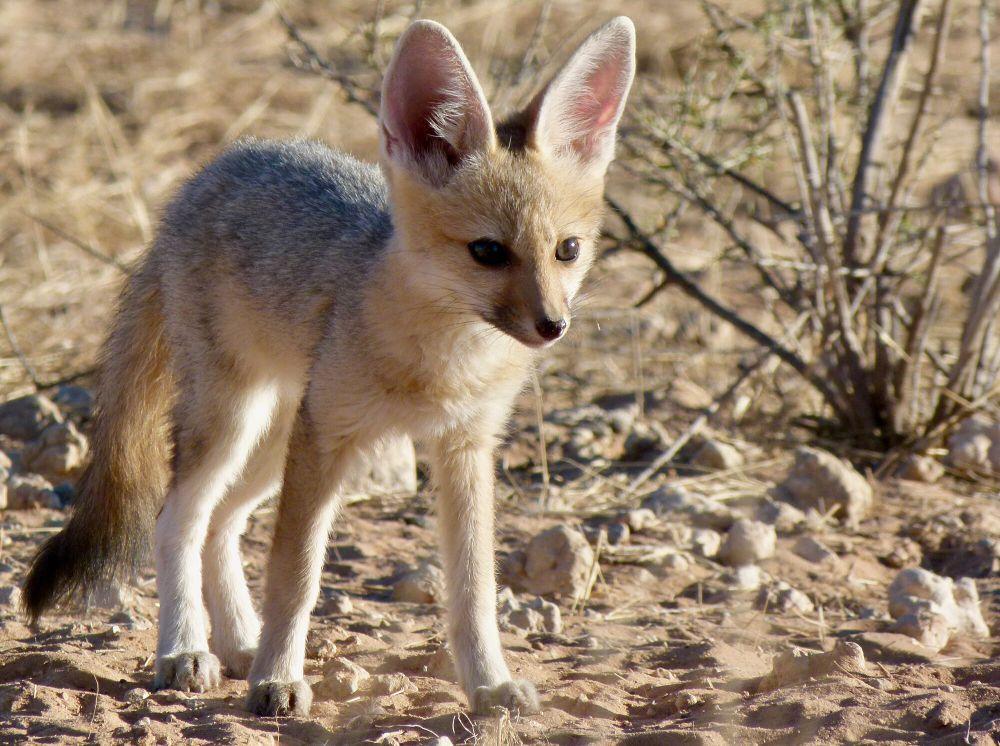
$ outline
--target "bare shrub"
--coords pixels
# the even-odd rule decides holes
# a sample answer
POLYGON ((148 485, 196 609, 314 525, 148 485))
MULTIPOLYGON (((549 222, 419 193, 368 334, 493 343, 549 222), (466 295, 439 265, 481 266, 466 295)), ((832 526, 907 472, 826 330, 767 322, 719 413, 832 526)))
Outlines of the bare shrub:
POLYGON ((619 158, 629 173, 657 193, 662 217, 655 230, 640 230, 638 215, 611 198, 625 230, 621 241, 647 254, 664 274, 660 288, 676 286, 792 368, 818 392, 823 406, 819 423, 867 447, 927 448, 972 412, 997 405, 1000 364, 1000 241, 997 224, 1000 178, 986 151, 989 82, 989 0, 981 4, 978 133, 967 142, 971 189, 958 177, 935 184, 931 175, 946 96, 939 79, 949 41, 953 2, 768 2, 761 14, 743 19, 706 0, 702 6, 711 28, 697 47, 683 50, 684 85, 671 88, 646 79, 619 158), (759 313, 736 312, 668 259, 670 233, 692 208, 718 229, 705 237, 720 245, 715 260, 727 268, 727 282, 761 298, 759 313))

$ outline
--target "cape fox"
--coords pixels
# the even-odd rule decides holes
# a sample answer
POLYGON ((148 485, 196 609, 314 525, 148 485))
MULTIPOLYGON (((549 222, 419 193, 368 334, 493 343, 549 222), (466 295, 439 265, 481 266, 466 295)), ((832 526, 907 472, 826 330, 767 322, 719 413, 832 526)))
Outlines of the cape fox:
POLYGON ((431 21, 415 21, 402 35, 384 76, 379 120, 381 169, 314 143, 241 141, 186 183, 165 211, 155 242, 127 282, 102 358, 92 458, 79 484, 76 508, 66 527, 39 551, 25 583, 23 602, 32 619, 79 592, 131 577, 154 542, 160 610, 154 687, 202 691, 218 684, 221 670, 249 679, 248 709, 260 715, 305 715, 312 700, 303 672, 309 614, 318 594, 329 526, 338 508, 338 487, 384 440, 404 433, 427 444, 438 500, 441 551, 447 582, 450 643, 460 683, 476 713, 502 707, 529 713, 539 707, 533 684, 510 677, 497 628, 493 546, 494 446, 537 350, 564 336, 575 296, 593 259, 601 220, 605 171, 613 157, 616 131, 634 75, 635 33, 631 20, 619 16, 593 33, 523 111, 496 124, 466 55, 447 29, 431 21), (260 620, 246 586, 238 541, 252 508, 275 493, 280 496, 260 620))

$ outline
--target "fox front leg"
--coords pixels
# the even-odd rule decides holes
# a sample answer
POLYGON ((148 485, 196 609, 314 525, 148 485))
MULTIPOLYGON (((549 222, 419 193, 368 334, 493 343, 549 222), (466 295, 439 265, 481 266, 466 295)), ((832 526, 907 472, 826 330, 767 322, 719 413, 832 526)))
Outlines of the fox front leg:
POLYGON ((530 681, 512 679, 502 652, 497 621, 497 597, 494 563, 494 515, 493 437, 479 438, 463 432, 451 432, 434 443, 432 463, 438 494, 438 507, 441 548, 447 583, 449 636, 460 684, 468 697, 472 711, 477 714, 487 713, 498 707, 527 714, 539 711, 538 695, 530 681))

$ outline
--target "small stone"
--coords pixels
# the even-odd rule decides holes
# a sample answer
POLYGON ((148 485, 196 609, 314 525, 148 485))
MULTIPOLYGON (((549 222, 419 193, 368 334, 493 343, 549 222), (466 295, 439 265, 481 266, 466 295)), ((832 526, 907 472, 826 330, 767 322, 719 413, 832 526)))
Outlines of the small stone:
POLYGON ((498 618, 501 628, 510 631, 521 631, 531 633, 544 632, 554 634, 558 634, 562 632, 561 612, 558 606, 539 597, 527 603, 521 603, 509 588, 505 588, 499 595, 499 605, 498 618))
POLYGON ((942 650, 950 641, 952 632, 947 621, 943 615, 929 610, 921 610, 901 615, 892 628, 892 631, 909 636, 934 652, 942 650))
POLYGON ((759 566, 751 564, 743 564, 728 572, 726 578, 733 590, 740 592, 757 590, 761 586, 763 579, 763 573, 759 566))
POLYGON ((688 570, 690 566, 690 562, 683 554, 677 553, 669 553, 662 558, 660 566, 665 569, 677 572, 683 572, 688 570))
POLYGON ((848 463, 825 451, 807 447, 801 447, 796 450, 794 463, 785 480, 778 488, 779 492, 787 495, 803 509, 814 508, 824 513, 835 507, 841 520, 849 524, 855 524, 870 513, 874 500, 873 490, 868 481, 848 463))
POLYGON ((656 514, 651 510, 647 508, 640 508, 627 511, 624 515, 625 520, 632 532, 639 532, 656 525, 658 521, 656 514))
POLYGON ((896 476, 901 479, 926 483, 935 483, 944 475, 944 467, 936 460, 927 456, 912 454, 905 459, 896 472, 896 476))
POLYGON ((134 727, 141 731, 148 731, 152 725, 152 721, 150 717, 145 716, 137 720, 134 727))
POLYGON ((345 593, 335 592, 320 603, 319 613, 323 615, 338 614, 350 614, 354 608, 352 600, 345 593))
POLYGON ((42 508, 57 509, 61 508, 61 501, 48 480, 38 474, 18 474, 10 477, 7 483, 7 499, 9 508, 17 510, 42 508))
POLYGON ((20 588, 15 585, 4 585, 0 587, 0 608, 8 610, 12 610, 17 608, 20 602, 20 588))
POLYGON ((661 518, 679 515, 687 516, 693 525, 720 530, 727 530, 739 517, 732 509, 725 504, 696 493, 690 493, 679 487, 661 487, 646 497, 642 502, 641 507, 650 510, 657 516, 661 518))
POLYGON ((703 529, 699 528, 692 531, 690 543, 692 552, 700 557, 711 558, 718 555, 722 544, 722 536, 718 532, 711 529, 703 529))
POLYGON ((505 566, 506 581, 515 588, 539 595, 556 595, 575 599, 582 597, 586 590, 594 564, 594 553, 584 535, 577 530, 565 525, 559 525, 540 533, 531 539, 523 552, 511 554, 505 566))
POLYGON ((937 703, 927 714, 927 722, 930 727, 936 729, 947 729, 964 727, 971 723, 974 711, 972 704, 951 698, 947 698, 937 703))
POLYGON ((84 422, 90 419, 94 404, 94 398, 91 392, 85 388, 74 385, 61 385, 51 399, 62 412, 79 421, 84 422))
POLYGON ((806 594, 790 586, 787 582, 781 581, 770 587, 762 587, 757 598, 757 606, 767 611, 777 611, 782 613, 797 612, 805 614, 814 611, 814 604, 806 594))
POLYGON ((948 441, 948 461, 953 467, 965 471, 974 471, 1000 472, 1000 424, 987 421, 980 417, 971 417, 963 422, 948 441))
POLYGON ((740 519, 731 527, 720 549, 720 558, 727 564, 733 566, 748 565, 773 556, 775 552, 776 542, 776 533, 774 527, 763 522, 746 519, 740 519))
POLYGON ((773 525, 778 533, 784 534, 793 533, 801 529, 806 522, 806 514, 798 508, 783 500, 777 500, 767 497, 758 507, 755 513, 756 520, 773 525))
POLYGON ((857 643, 848 641, 838 641, 831 651, 819 653, 811 653, 797 648, 780 654, 773 660, 771 672, 761 678, 756 687, 756 692, 766 692, 812 679, 835 674, 867 674, 863 649, 857 643))
POLYGON ((726 471, 740 468, 744 463, 744 458, 740 451, 730 444, 707 438, 690 459, 689 463, 693 466, 708 470, 722 470, 726 471))
POLYGON ((836 554, 820 541, 811 536, 803 536, 798 539, 793 547, 793 551, 799 556, 815 564, 834 563, 839 559, 836 554))
POLYGON ((73 474, 84 465, 88 451, 88 442, 71 421, 50 424, 37 438, 26 445, 22 453, 22 458, 26 468, 45 475, 60 478, 73 474))
POLYGON ((44 395, 33 394, 14 399, 0 404, 0 433, 22 441, 36 439, 49 425, 62 422, 64 418, 54 403, 44 395))
POLYGON ((981 638, 989 637, 989 630, 981 611, 978 594, 974 581, 969 578, 962 578, 956 582, 949 578, 942 577, 922 568, 908 568, 900 572, 889 586, 888 593, 890 614, 899 621, 909 616, 904 625, 906 629, 918 632, 920 636, 935 641, 939 638, 931 620, 935 616, 941 617, 952 633, 981 638))
POLYGON ((337 700, 345 700, 354 696, 371 677, 367 670, 345 658, 336 658, 328 662, 324 667, 323 678, 313 686, 315 694, 321 697, 337 700))
POLYGON ((395 584, 393 590, 393 600, 412 603, 432 604, 442 603, 445 597, 444 586, 444 575, 441 569, 429 563, 424 563, 418 568, 403 575, 395 584))
POLYGON ((125 703, 131 706, 135 706, 143 703, 151 695, 147 690, 140 687, 135 687, 126 691, 123 697, 125 703))

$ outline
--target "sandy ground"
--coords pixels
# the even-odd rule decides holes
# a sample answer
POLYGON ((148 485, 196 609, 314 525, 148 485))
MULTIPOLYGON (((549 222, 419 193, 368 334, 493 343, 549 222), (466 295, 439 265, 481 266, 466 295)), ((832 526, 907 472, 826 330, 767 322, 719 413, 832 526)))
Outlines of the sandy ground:
MULTIPOLYGON (((247 684, 232 679, 208 694, 150 693, 157 609, 154 577, 146 572, 135 592, 109 608, 67 609, 29 630, 17 610, 16 588, 34 551, 66 518, 64 509, 5 510, 0 515, 0 741, 54 743, 408 743, 446 736, 456 743, 993 743, 1000 738, 1000 664, 996 663, 1000 583, 1000 510, 996 483, 949 473, 935 485, 886 478, 875 483, 875 508, 854 526, 817 514, 778 527, 776 552, 759 562, 760 575, 742 573, 691 545, 694 531, 725 532, 739 516, 757 517, 792 464, 794 448, 812 435, 796 425, 795 414, 815 408, 811 392, 780 369, 766 368, 715 418, 706 434, 742 455, 735 468, 691 467, 688 452, 636 491, 628 483, 723 391, 753 347, 670 291, 637 312, 629 309, 658 281, 644 258, 612 252, 599 263, 570 337, 539 364, 538 389, 525 391, 498 460, 498 565, 542 530, 560 524, 584 531, 599 555, 587 600, 559 599, 562 631, 505 630, 504 641, 514 672, 537 683, 544 707, 538 716, 470 718, 450 668, 441 604, 395 602, 392 591, 403 572, 435 557, 433 501, 423 486, 416 496, 373 497, 347 505, 332 538, 309 640, 307 672, 317 691, 310 719, 255 719, 242 709, 247 684), (897 631, 888 611, 887 589, 902 568, 975 579, 992 637, 957 634, 938 652, 897 631), (621 516, 658 489, 680 487, 709 500, 695 511, 669 513, 630 534, 622 549, 601 544, 596 529, 621 533, 621 516), (775 657, 796 651, 848 650, 847 641, 860 645, 865 665, 840 665, 823 674, 767 683, 775 657), (370 675, 351 693, 330 683, 350 660, 370 675), (820 542, 836 556, 813 562, 796 551, 805 536, 820 542), (801 593, 798 605, 781 602, 782 582, 801 593)), ((73 377, 86 387, 121 272, 86 249, 127 262, 148 242, 160 207, 180 180, 238 136, 315 137, 364 156, 374 154, 374 124, 324 80, 291 69, 273 4, 8 0, 0 11, 0 308, 41 382, 73 377)), ((695 3, 556 2, 540 57, 558 56, 566 39, 619 11, 639 20, 640 75, 661 85, 677 81, 685 51, 703 26, 695 3)), ((540 3, 425 2, 425 13, 452 26, 482 71, 497 57, 518 60, 538 17, 540 3)), ((974 98, 974 3, 956 3, 954 39, 941 77, 952 111, 930 170, 943 176, 966 168, 974 98)), ((325 55, 348 66, 360 53, 384 64, 387 46, 369 46, 370 4, 287 3, 286 8, 325 55)), ((761 304, 709 264, 716 250, 700 221, 686 218, 671 243, 672 257, 733 306, 753 315, 761 304)), ((258 596, 272 518, 266 508, 256 517, 244 544, 247 573, 258 596)), ((35 390, 7 335, 0 342, 0 400, 35 390)), ((387 39, 404 25, 413 7, 387 1, 382 32, 387 39)), ((17 471, 24 442, 0 438, 17 471)), ((615 171, 611 189, 644 202, 615 171)), ((878 460, 870 454, 850 452, 861 469, 878 460)), ((843 453, 842 443, 819 441, 818 445, 843 453)))

